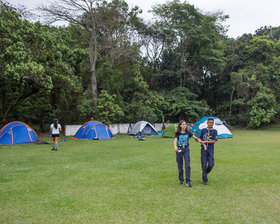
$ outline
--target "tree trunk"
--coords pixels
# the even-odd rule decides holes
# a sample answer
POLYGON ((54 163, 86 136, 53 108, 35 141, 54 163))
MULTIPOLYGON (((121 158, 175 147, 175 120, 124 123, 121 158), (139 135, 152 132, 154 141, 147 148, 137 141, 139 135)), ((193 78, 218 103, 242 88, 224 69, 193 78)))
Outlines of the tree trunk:
POLYGON ((180 71, 181 69, 180 76, 181 74, 180 81, 180 87, 184 86, 183 85, 184 79, 185 68, 184 63, 184 52, 182 52, 181 55, 181 62, 179 63, 181 63, 180 67, 181 65, 180 71))
POLYGON ((97 96, 98 98, 97 92, 97 88, 96 71, 97 53, 97 43, 95 25, 95 21, 93 15, 92 18, 92 27, 91 34, 89 42, 89 53, 91 68, 91 80, 92 92, 92 96, 94 100, 94 106, 96 109, 97 105, 97 96), (94 51, 93 49, 94 47, 94 51))
POLYGON ((44 119, 42 117, 39 122, 40 122, 40 129, 42 133, 45 133, 44 123, 44 119))
POLYGON ((179 117, 178 115, 179 119, 179 121, 184 120, 184 115, 181 113, 179 113, 179 117))
MULTIPOLYGON (((21 93, 20 97, 14 100, 14 101, 10 103, 8 107, 4 112, 1 124, 2 127, 2 124, 6 124, 6 120, 9 112, 23 99, 24 99, 24 95, 25 94, 21 93)), ((30 95, 32 95, 31 93, 30 95)), ((28 94, 27 96, 29 96, 28 94)))
POLYGON ((230 124, 232 110, 232 103, 234 91, 234 88, 233 88, 230 95, 230 107, 228 121, 229 126, 230 124))
POLYGON ((163 114, 162 115, 162 130, 166 129, 165 128, 165 118, 163 114))

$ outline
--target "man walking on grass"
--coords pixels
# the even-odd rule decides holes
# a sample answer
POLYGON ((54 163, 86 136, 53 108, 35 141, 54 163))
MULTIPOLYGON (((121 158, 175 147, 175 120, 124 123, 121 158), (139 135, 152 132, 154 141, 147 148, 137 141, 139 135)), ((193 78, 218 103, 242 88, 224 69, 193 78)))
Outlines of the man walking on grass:
POLYGON ((218 140, 217 136, 218 138, 217 130, 213 128, 214 123, 214 119, 210 117, 207 121, 207 128, 202 128, 200 137, 202 141, 201 142, 201 156, 202 174, 203 184, 207 185, 208 183, 208 179, 207 174, 211 172, 211 171, 214 166, 214 143, 218 140), (205 150, 204 145, 208 146, 205 150))

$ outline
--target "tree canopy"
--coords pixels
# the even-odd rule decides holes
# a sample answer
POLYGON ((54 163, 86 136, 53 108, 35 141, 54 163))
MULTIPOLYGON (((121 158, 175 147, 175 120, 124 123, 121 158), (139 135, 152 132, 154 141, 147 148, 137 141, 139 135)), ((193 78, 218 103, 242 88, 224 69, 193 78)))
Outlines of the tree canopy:
POLYGON ((25 11, 0 0, 0 120, 1 126, 13 120, 19 120, 33 124, 40 131, 44 132, 50 121, 55 117, 60 118, 60 123, 77 124, 92 119, 99 120, 107 124, 114 123, 132 123, 142 119, 153 123, 166 121, 175 122, 184 119, 191 123, 206 115, 215 115, 233 125, 241 125, 256 128, 269 124, 279 119, 280 87, 280 27, 261 27, 253 34, 245 34, 236 39, 228 38, 223 23, 229 16, 218 13, 206 14, 191 4, 176 0, 154 6, 152 10, 155 19, 147 22, 140 18, 141 11, 139 7, 130 8, 125 0, 103 1, 79 0, 58 0, 54 3, 40 8, 47 16, 49 22, 61 19, 68 21, 70 25, 60 27, 29 21, 25 11))

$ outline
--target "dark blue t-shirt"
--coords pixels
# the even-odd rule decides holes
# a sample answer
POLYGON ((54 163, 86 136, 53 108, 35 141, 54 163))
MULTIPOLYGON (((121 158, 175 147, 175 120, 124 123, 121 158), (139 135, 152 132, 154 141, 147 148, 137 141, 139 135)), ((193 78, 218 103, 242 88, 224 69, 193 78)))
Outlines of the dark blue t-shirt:
MULTIPOLYGON (((217 130, 215 129, 208 130, 207 128, 203 128, 201 131, 200 137, 202 140, 203 141, 211 141, 213 140, 218 141, 218 137, 217 130)), ((207 149, 208 151, 212 151, 213 153, 214 149, 214 144, 212 143, 206 143, 207 149)), ((201 145, 201 148, 204 149, 204 147, 205 146, 201 145)))
POLYGON ((184 133, 175 133, 175 139, 176 137, 178 141, 177 142, 177 146, 181 148, 187 148, 189 144, 189 138, 190 138, 194 135, 190 132, 188 131, 184 133))

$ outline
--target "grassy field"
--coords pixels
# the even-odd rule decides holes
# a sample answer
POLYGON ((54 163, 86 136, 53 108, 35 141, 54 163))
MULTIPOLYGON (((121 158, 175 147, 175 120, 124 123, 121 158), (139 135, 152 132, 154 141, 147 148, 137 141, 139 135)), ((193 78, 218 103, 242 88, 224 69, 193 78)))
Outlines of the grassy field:
POLYGON ((141 141, 125 135, 118 135, 112 140, 76 140, 69 138, 63 142, 59 142, 58 152, 51 151, 51 145, 26 144, 10 146, 0 146, 0 187, 1 191, 0 206, 0 223, 200 223, 280 223, 280 126, 264 130, 233 130, 234 138, 225 140, 219 140, 215 146, 215 166, 209 177, 209 185, 202 185, 200 159, 200 146, 192 139, 190 140, 191 156, 191 176, 193 187, 189 188, 179 184, 175 156, 173 149, 173 139, 165 139, 159 136, 153 137, 148 137, 146 141, 141 141))

